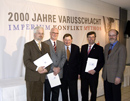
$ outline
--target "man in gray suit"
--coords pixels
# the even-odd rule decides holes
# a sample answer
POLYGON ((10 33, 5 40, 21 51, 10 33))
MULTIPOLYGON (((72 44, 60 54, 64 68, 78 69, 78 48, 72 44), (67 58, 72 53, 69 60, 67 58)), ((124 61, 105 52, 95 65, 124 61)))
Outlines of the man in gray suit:
MULTIPOLYGON (((44 42, 50 46, 50 50, 51 58, 53 62, 52 66, 51 64, 51 68, 49 72, 50 73, 52 73, 53 71, 54 75, 57 75, 58 74, 61 79, 63 75, 63 66, 66 60, 66 55, 64 45, 64 43, 58 40, 57 40, 59 33, 58 29, 56 28, 52 28, 50 32, 50 39, 44 42)), ((51 101, 58 101, 59 94, 59 90, 60 86, 58 86, 51 88, 51 87, 47 78, 46 77, 45 84, 45 101, 50 101, 50 96, 52 91, 52 96, 51 101)))
POLYGON ((105 64, 103 68, 103 73, 102 75, 104 80, 104 84, 105 100, 108 101, 121 101, 121 83, 123 80, 123 73, 125 68, 126 58, 126 47, 123 45, 118 41, 117 40, 118 35, 118 31, 114 29, 111 29, 109 32, 109 39, 110 43, 105 46, 105 53, 104 51, 105 57, 105 64))

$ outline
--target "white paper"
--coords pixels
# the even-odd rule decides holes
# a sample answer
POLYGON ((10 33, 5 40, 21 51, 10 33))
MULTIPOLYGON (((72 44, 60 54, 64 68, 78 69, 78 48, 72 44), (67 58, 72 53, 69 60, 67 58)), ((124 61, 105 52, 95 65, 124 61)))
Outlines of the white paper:
POLYGON ((47 74, 48 79, 51 86, 51 88, 61 85, 61 83, 58 73, 55 77, 54 73, 51 73, 47 74))
POLYGON ((46 66, 43 68, 45 68, 51 64, 53 63, 53 62, 50 57, 48 53, 46 53, 46 54, 42 56, 36 60, 35 59, 34 63, 37 67, 46 66))
POLYGON ((98 60, 99 59, 89 58, 88 58, 86 66, 85 72, 87 72, 96 68, 98 60))

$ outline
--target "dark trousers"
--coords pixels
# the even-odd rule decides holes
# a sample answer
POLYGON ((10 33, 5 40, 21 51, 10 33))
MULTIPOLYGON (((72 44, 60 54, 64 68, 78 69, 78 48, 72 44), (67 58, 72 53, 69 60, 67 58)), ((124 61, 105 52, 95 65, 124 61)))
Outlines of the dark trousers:
POLYGON ((43 101, 43 83, 40 81, 26 81, 27 95, 27 101, 43 101))
POLYGON ((121 101, 121 83, 117 85, 116 85, 113 83, 111 83, 106 80, 105 82, 104 80, 104 85, 105 99, 107 101, 121 101))
POLYGON ((58 101, 59 95, 59 90, 60 86, 54 87, 52 89, 49 82, 47 78, 45 81, 45 99, 43 100, 48 101, 58 101), (52 94, 52 98, 50 98, 51 92, 52 94))
POLYGON ((62 101, 78 101, 78 97, 77 84, 77 80, 63 80, 62 78, 61 92, 62 90, 62 101), (69 94, 70 100, 68 100, 68 88, 69 90, 69 94))
MULTIPOLYGON (((98 75, 95 77, 94 78, 91 74, 91 77, 90 75, 86 77, 84 78, 86 79, 82 79, 81 77, 81 89, 82 101, 89 101, 89 97, 88 99, 89 93, 89 86, 90 88, 91 96, 90 101, 96 101, 97 92, 98 80, 98 75)), ((86 75, 85 74, 85 76, 86 76, 86 75)))

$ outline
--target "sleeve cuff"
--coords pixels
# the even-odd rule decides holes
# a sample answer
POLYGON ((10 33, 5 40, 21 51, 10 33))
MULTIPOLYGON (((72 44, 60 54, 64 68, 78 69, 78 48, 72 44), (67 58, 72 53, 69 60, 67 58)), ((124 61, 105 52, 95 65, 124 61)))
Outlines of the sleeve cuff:
POLYGON ((38 68, 37 66, 36 71, 38 71, 39 67, 38 68))

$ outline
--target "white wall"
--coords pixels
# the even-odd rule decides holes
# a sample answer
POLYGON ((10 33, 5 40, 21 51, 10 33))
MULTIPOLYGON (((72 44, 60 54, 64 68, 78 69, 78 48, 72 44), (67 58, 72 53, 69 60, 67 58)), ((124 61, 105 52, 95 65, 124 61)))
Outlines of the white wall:
POLYGON ((39 3, 48 4, 46 5, 51 5, 55 6, 69 9, 79 11, 85 12, 98 15, 103 15, 108 17, 119 18, 119 7, 108 4, 97 0, 27 0, 30 1, 39 3))

